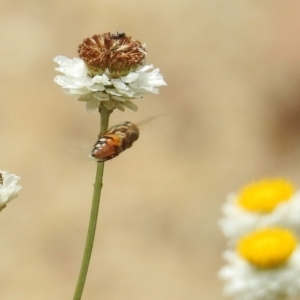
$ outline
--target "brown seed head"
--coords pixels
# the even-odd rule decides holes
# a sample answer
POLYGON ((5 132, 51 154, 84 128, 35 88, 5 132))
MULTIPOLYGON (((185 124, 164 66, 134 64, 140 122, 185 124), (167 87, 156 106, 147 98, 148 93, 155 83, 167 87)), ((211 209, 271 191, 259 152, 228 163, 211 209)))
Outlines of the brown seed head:
POLYGON ((146 50, 139 41, 133 40, 124 33, 112 34, 109 32, 103 34, 95 35, 90 38, 84 39, 82 44, 79 45, 78 50, 79 56, 86 64, 93 75, 105 73, 104 72, 106 68, 109 70, 113 77, 123 76, 134 70, 139 66, 143 64, 146 52, 146 50))

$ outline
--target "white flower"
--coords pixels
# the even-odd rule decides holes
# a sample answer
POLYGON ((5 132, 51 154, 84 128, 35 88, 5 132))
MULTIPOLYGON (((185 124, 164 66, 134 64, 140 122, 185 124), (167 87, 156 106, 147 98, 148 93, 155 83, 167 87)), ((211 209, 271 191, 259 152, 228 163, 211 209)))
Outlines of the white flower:
POLYGON ((166 84, 158 69, 153 69, 153 65, 145 65, 145 58, 146 52, 145 45, 122 32, 123 33, 112 34, 108 32, 102 34, 94 35, 90 38, 86 38, 78 47, 78 54, 80 58, 76 58, 70 59, 63 56, 58 56, 54 58, 54 62, 58 63, 56 70, 64 74, 55 76, 54 81, 61 86, 67 94, 80 96, 78 100, 86 102, 86 106, 88 111, 96 109, 103 105, 110 110, 117 108, 124 111, 126 106, 136 112, 137 106, 130 101, 133 99, 138 99, 147 94, 158 94, 158 87, 166 84))
POLYGON ((22 187, 16 183, 19 181, 20 177, 13 174, 11 174, 6 171, 0 171, 0 212, 7 204, 7 203, 17 197, 18 192, 22 187))
POLYGON ((296 296, 300 294, 300 249, 295 236, 291 230, 278 227, 270 227, 255 231, 240 239, 234 251, 229 250, 224 253, 224 257, 228 264, 221 269, 219 273, 220 277, 226 281, 224 291, 227 295, 231 295, 237 300, 281 300, 296 296))
POLYGON ((227 202, 223 205, 222 209, 224 217, 218 222, 223 232, 226 237, 232 239, 233 242, 242 236, 245 235, 254 230, 270 226, 279 226, 289 228, 295 231, 300 237, 300 192, 296 192, 289 201, 278 204, 271 213, 260 213, 248 211, 237 205, 237 195, 233 194, 228 195, 227 202))
POLYGON ((63 56, 58 56, 54 58, 54 61, 60 65, 55 69, 58 71, 64 73, 64 75, 57 75, 54 79, 55 82, 61 86, 67 94, 79 96, 79 101, 83 101, 87 103, 86 106, 88 111, 90 111, 98 108, 101 101, 109 109, 117 108, 124 111, 124 106, 136 111, 138 107, 129 100, 141 98, 147 94, 158 94, 158 87, 166 84, 162 76, 159 72, 159 69, 149 70, 153 69, 153 65, 140 66, 133 72, 119 78, 112 78, 110 73, 107 68, 104 74, 100 75, 91 76, 83 60, 76 58, 70 59, 63 56))
MULTIPOLYGON (((245 235, 254 230, 270 226, 279 226, 289 228, 291 229, 300 236, 300 191, 292 194, 289 198, 284 201, 278 202, 270 212, 264 212, 249 210, 239 204, 239 195, 233 193, 228 195, 226 203, 222 206, 223 217, 219 222, 220 227, 226 237, 229 238, 229 242, 233 243, 242 236, 245 235)), ((272 202, 274 196, 271 196, 267 199, 268 203, 272 202)), ((261 200, 261 204, 263 207, 263 197, 261 200)), ((278 186, 278 180, 277 184, 276 189, 278 186)))
POLYGON ((257 268, 249 263, 233 251, 228 250, 224 254, 224 258, 229 263, 220 270, 219 275, 221 278, 227 281, 225 285, 224 292, 226 294, 232 296, 237 300, 268 300, 287 299, 284 297, 294 297, 300 294, 300 250, 299 246, 294 252, 285 265, 276 268, 264 269, 257 268))

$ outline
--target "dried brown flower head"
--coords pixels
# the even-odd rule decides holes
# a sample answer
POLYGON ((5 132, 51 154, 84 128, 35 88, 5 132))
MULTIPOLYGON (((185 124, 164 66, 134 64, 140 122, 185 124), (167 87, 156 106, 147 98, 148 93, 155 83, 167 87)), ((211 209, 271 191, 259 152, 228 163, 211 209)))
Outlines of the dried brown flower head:
POLYGON ((118 77, 126 75, 131 71, 134 71, 138 66, 142 65, 146 54, 146 50, 139 41, 133 40, 124 33, 112 34, 110 32, 97 35, 94 35, 90 38, 84 39, 82 44, 79 45, 78 50, 79 56, 86 64, 90 72, 94 75, 99 74, 103 74, 106 69, 108 69, 112 77, 118 77))

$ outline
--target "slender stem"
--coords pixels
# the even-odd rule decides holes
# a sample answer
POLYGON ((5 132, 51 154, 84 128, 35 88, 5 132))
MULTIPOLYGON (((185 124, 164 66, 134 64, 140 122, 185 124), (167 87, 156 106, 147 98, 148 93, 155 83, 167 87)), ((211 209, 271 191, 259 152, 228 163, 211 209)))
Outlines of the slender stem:
MULTIPOLYGON (((98 162, 97 167, 96 176, 94 186, 94 192, 92 202, 89 225, 88 230, 83 258, 79 275, 75 292, 73 300, 80 300, 82 296, 83 291, 87 275, 90 260, 94 241, 95 234, 97 223, 98 213, 100 201, 101 192, 103 184, 103 180, 104 162, 98 162)), ((108 110, 104 107, 101 107, 100 111, 101 117, 101 123, 100 134, 104 133, 107 129, 110 115, 112 111, 108 110)))

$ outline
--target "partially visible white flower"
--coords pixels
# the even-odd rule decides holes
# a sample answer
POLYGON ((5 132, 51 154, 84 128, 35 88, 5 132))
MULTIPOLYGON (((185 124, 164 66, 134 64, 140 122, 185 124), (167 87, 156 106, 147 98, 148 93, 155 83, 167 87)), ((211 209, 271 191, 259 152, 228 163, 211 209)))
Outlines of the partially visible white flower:
POLYGON ((229 250, 224 253, 224 258, 229 263, 220 270, 219 276, 228 282, 225 284, 224 293, 229 296, 233 296, 237 300, 269 300, 286 299, 286 296, 293 297, 299 295, 300 291, 300 249, 297 248, 286 265, 280 268, 274 268, 266 270, 262 270, 254 267, 234 252, 229 250))
POLYGON ((76 58, 70 59, 63 56, 56 56, 53 61, 60 65, 55 69, 64 74, 55 76, 54 81, 61 86, 67 94, 79 96, 79 101, 85 101, 88 112, 99 107, 101 102, 109 109, 117 108, 123 111, 127 107, 135 111, 137 110, 137 106, 131 102, 131 99, 138 99, 147 94, 158 94, 158 87, 166 84, 158 69, 153 69, 153 65, 145 65, 144 57, 146 53, 144 47, 137 41, 133 41, 125 35, 116 36, 109 33, 101 35, 94 36, 90 39, 86 39, 79 47, 79 53, 81 58, 76 58))
MULTIPOLYGON (((236 251, 228 250, 224 253, 224 257, 227 263, 219 272, 219 276, 226 281, 224 289, 225 294, 232 297, 236 300, 272 300, 293 299, 300 294, 300 250, 299 245, 286 257, 282 256, 282 253, 289 253, 289 251, 286 252, 285 237, 281 242, 279 238, 274 244, 274 235, 271 239, 265 238, 265 243, 260 240, 251 250, 250 256, 258 261, 267 260, 269 255, 269 261, 270 265, 266 267, 260 267, 250 262, 242 255, 236 251), (271 265, 274 259, 276 260, 276 255, 281 257, 282 262, 277 265, 271 265), (263 247, 260 246, 262 242, 263 247), (273 246, 275 243, 275 249, 273 246)), ((294 241, 287 241, 289 247, 294 241)))
POLYGON ((22 188, 21 186, 17 184, 20 178, 20 177, 10 173, 6 171, 1 171, 0 169, 0 211, 5 208, 8 202, 9 202, 18 196, 17 194, 20 189, 22 188))
MULTIPOLYGON (((221 229, 226 237, 229 238, 229 242, 235 242, 236 240, 254 230, 265 227, 272 226, 278 226, 290 228, 300 236, 300 192, 292 193, 290 197, 279 201, 280 197, 281 183, 287 184, 287 182, 285 181, 274 180, 269 182, 265 187, 260 186, 256 192, 260 193, 258 205, 255 210, 250 210, 243 206, 239 202, 239 194, 229 194, 226 203, 222 206, 223 217, 219 222, 221 229), (264 200, 270 205, 274 205, 273 209, 269 211, 260 211, 259 208, 265 205, 264 200), (270 191, 274 187, 274 194, 270 191)), ((251 201, 251 197, 253 197, 253 202, 256 202, 255 195, 254 196, 255 190, 249 196, 249 201, 251 201)))

